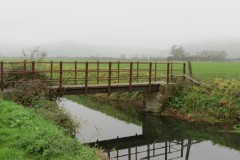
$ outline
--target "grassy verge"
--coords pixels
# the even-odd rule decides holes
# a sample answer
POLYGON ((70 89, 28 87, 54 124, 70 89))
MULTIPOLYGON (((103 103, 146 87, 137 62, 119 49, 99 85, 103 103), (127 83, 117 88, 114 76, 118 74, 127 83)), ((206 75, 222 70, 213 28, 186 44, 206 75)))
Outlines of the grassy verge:
POLYGON ((171 101, 165 109, 164 114, 171 114, 171 115, 184 117, 188 119, 192 119, 197 120, 213 122, 219 121, 224 122, 236 122, 240 113, 240 82, 236 80, 231 80, 215 79, 210 83, 210 87, 196 86, 186 85, 182 84, 175 88, 173 97, 171 101))
POLYGON ((66 135, 63 129, 55 126, 34 113, 34 112, 19 105, 15 103, 6 101, 0 99, 0 159, 4 160, 8 160, 43 159, 56 159, 60 160, 75 159, 87 159, 91 160, 100 159, 98 155, 98 150, 89 148, 80 144, 77 140, 70 137, 66 135))

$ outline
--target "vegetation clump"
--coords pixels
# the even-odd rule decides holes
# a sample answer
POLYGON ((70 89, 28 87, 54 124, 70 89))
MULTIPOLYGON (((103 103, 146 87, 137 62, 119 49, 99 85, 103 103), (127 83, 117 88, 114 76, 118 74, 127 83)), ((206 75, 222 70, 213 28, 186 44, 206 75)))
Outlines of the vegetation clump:
POLYGON ((235 122, 240 114, 240 82, 236 80, 230 80, 216 79, 211 82, 209 87, 199 86, 194 86, 181 84, 174 89, 174 95, 168 107, 165 108, 165 112, 177 114, 183 114, 190 118, 205 120, 229 121, 235 122))
POLYGON ((15 87, 9 89, 3 92, 3 96, 2 94, 3 99, 16 102, 17 103, 26 107, 33 109, 36 113, 40 115, 47 120, 51 121, 51 122, 60 126, 65 130, 65 132, 73 136, 76 134, 76 130, 79 125, 78 122, 73 119, 72 118, 70 114, 63 110, 63 108, 59 107, 56 101, 56 96, 52 93, 51 93, 46 84, 38 80, 30 80, 15 85, 15 87))

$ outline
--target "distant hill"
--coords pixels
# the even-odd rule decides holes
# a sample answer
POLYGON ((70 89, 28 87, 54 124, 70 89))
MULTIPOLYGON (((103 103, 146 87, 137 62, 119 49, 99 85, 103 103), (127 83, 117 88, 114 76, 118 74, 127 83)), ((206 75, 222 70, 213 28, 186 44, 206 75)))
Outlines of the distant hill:
MULTIPOLYGON (((131 57, 136 55, 141 56, 147 55, 148 56, 152 56, 159 55, 160 53, 160 49, 158 50, 151 49, 137 48, 132 47, 132 48, 127 47, 111 46, 93 45, 76 43, 74 42, 57 42, 55 43, 40 45, 41 48, 47 51, 49 56, 66 56, 75 57, 73 56, 82 57, 90 56, 109 57, 118 57, 122 55, 123 54, 127 57, 131 57)), ((161 57, 167 56, 166 54, 161 57)))
POLYGON ((183 46, 187 52, 190 52, 190 54, 194 54, 197 52, 204 50, 224 50, 228 53, 228 57, 231 58, 235 58, 240 57, 240 39, 228 40, 229 39, 225 39, 221 40, 215 40, 203 41, 187 43, 182 44, 181 46, 183 46))

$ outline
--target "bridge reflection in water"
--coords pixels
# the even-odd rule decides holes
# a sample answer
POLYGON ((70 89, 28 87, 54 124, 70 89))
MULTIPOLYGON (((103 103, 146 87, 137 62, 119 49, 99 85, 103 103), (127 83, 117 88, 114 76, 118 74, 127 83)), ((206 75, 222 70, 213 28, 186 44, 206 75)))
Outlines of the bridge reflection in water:
POLYGON ((192 145, 200 142, 193 140, 185 138, 187 137, 181 134, 182 133, 177 133, 176 126, 169 126, 167 122, 165 122, 169 120, 160 118, 148 114, 144 116, 143 130, 142 135, 136 135, 128 137, 123 137, 114 139, 99 141, 92 143, 88 143, 89 146, 96 146, 96 145, 104 150, 106 154, 110 159, 123 160, 127 159, 131 160, 148 159, 163 159, 167 160, 180 159, 184 159, 188 160, 191 146, 192 145))
POLYGON ((177 159, 181 158, 186 157, 186 160, 188 159, 191 145, 198 142, 193 142, 193 143, 189 140, 187 141, 180 141, 182 142, 175 141, 169 142, 171 141, 161 142, 155 141, 154 143, 141 146, 130 147, 126 149, 118 149, 106 150, 107 156, 111 159, 137 159, 135 160, 144 159, 164 159, 166 160, 177 159))

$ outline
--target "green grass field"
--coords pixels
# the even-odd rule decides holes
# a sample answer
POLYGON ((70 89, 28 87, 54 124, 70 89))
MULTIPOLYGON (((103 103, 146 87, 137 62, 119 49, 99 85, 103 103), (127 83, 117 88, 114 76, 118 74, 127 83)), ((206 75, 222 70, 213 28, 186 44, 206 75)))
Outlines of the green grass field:
POLYGON ((192 62, 193 76, 201 80, 212 80, 216 78, 231 79, 240 79, 240 62, 192 62))

